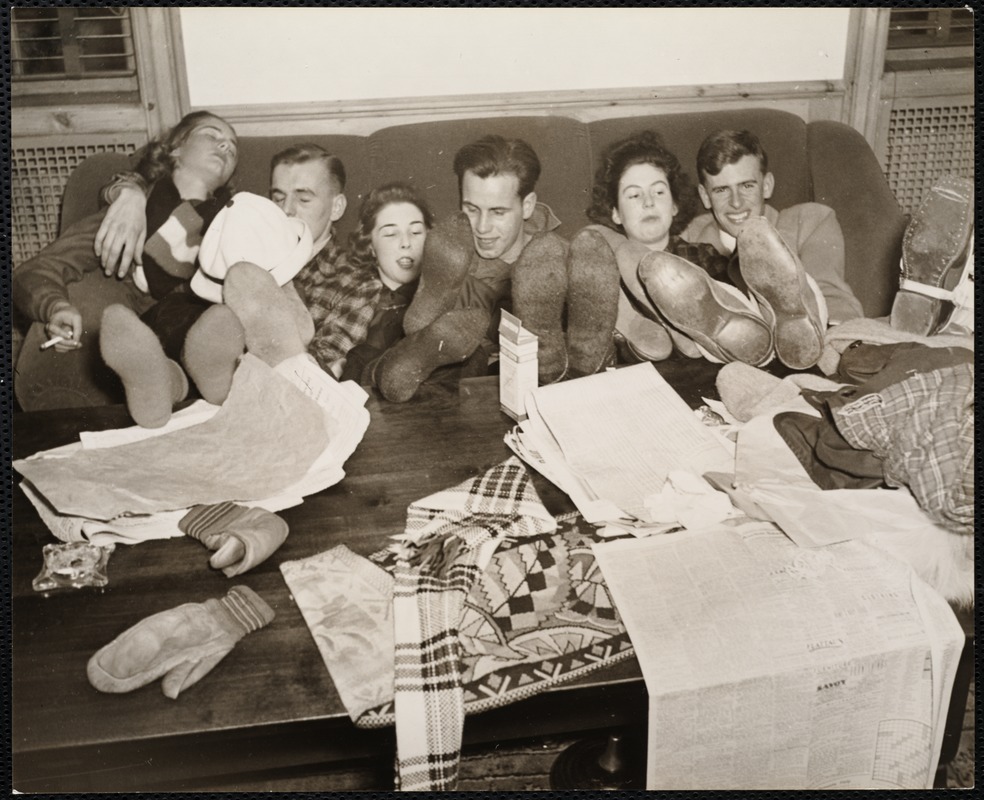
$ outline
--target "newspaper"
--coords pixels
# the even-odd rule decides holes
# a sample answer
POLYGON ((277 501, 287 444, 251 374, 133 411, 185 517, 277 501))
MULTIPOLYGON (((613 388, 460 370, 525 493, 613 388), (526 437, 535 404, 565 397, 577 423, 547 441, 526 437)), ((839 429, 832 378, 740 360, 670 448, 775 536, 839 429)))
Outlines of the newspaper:
POLYGON ((516 454, 566 492, 588 522, 637 520, 647 524, 657 522, 651 507, 654 499, 661 493, 671 471, 684 471, 701 477, 707 471, 733 472, 733 445, 725 438, 703 424, 650 363, 644 363, 539 388, 527 394, 526 409, 529 418, 507 435, 506 441, 516 454))
POLYGON ((647 790, 931 788, 939 760, 943 729, 964 635, 950 607, 905 564, 857 541, 804 550, 787 539, 773 523, 743 519, 700 531, 687 531, 646 539, 626 539, 595 544, 596 557, 635 647, 650 697, 647 790))

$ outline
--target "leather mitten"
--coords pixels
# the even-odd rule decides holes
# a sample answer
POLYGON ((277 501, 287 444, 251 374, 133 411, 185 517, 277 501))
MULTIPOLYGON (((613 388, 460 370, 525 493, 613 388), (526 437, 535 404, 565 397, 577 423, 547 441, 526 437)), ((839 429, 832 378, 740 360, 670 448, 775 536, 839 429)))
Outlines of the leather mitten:
POLYGON ((143 619, 94 654, 88 662, 87 673, 90 683, 100 691, 110 693, 125 693, 145 685, 163 676, 162 691, 169 698, 175 699, 182 690, 196 683, 216 666, 233 648, 243 636, 268 624, 274 617, 274 612, 265 601, 246 586, 235 586, 222 599, 209 599, 202 603, 187 603, 143 619))

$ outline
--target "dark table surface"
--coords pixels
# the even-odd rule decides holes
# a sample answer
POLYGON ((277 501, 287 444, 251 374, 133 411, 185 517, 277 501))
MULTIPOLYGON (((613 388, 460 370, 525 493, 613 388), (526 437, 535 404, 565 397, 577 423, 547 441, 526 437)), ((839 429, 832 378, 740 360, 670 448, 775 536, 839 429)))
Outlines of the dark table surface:
MULTIPOLYGON (((371 757, 393 758, 393 730, 360 731, 348 717, 301 614, 292 601, 278 565, 283 561, 304 558, 343 543, 362 556, 379 550, 390 534, 402 532, 408 503, 479 474, 511 455, 502 436, 515 423, 499 410, 496 377, 424 385, 417 397, 405 404, 390 404, 373 395, 368 404, 372 422, 363 440, 346 465, 342 482, 281 513, 291 529, 287 541, 268 561, 231 581, 208 566, 208 551, 190 537, 153 541, 134 546, 118 545, 109 562, 109 585, 102 589, 67 590, 44 596, 30 586, 42 565, 42 545, 55 541, 21 491, 14 491, 12 545, 12 739, 14 788, 25 791, 205 790, 218 776, 256 774, 371 757), (161 694, 159 681, 124 695, 100 694, 86 681, 86 662, 96 650, 148 615, 185 603, 221 596, 236 582, 251 587, 271 605, 277 616, 267 628, 248 636, 206 677, 172 701, 161 694)), ((636 661, 630 660, 518 703, 467 718, 464 735, 466 745, 595 729, 645 720, 646 693, 636 661)), ((131 423, 122 406, 14 414, 14 458, 77 440, 78 431, 124 427, 131 423)), ((701 396, 715 397, 714 380, 718 367, 705 361, 670 360, 657 367, 690 405, 699 405, 701 396)), ((548 510, 557 515, 574 509, 567 497, 537 474, 533 480, 548 510)))

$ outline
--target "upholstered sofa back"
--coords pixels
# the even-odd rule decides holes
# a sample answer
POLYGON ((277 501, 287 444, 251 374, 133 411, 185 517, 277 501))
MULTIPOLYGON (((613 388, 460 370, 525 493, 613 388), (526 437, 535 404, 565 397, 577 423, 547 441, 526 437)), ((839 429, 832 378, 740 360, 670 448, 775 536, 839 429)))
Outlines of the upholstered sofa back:
MULTIPOLYGON (((273 154, 291 145, 312 141, 339 156, 347 168, 349 209, 337 227, 342 238, 353 229, 361 200, 372 187, 394 180, 409 181, 422 193, 440 219, 458 208, 458 187, 451 165, 459 147, 489 133, 526 139, 541 158, 542 174, 536 190, 539 198, 551 206, 563 223, 559 233, 570 236, 588 222, 585 211, 589 204, 592 180, 601 152, 611 142, 647 127, 659 131, 696 182, 695 157, 701 141, 710 133, 723 128, 750 129, 761 138, 777 183, 772 201, 777 208, 814 200, 833 207, 846 236, 846 277, 870 317, 888 313, 897 283, 898 263, 905 220, 871 149, 860 135, 848 126, 828 121, 807 123, 792 113, 772 109, 754 108, 714 112, 640 115, 581 122, 563 114, 450 120, 391 125, 366 136, 347 135, 243 137, 240 142, 240 164, 234 179, 236 188, 265 195, 269 187, 269 164, 273 154)), ((123 156, 104 154, 86 162, 66 189, 61 227, 96 208, 96 190, 102 180, 125 163, 123 156)))

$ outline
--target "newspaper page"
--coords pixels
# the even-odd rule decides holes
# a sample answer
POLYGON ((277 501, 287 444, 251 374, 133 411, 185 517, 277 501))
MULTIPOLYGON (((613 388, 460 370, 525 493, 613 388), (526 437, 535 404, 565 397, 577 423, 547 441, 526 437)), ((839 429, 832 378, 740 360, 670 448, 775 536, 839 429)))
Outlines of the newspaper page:
POLYGON ((800 549, 769 522, 741 519, 707 529, 595 544, 594 551, 635 647, 650 697, 647 789, 792 789, 931 788, 938 760, 947 705, 965 635, 948 605, 905 565, 858 541, 818 548, 800 549))
POLYGON ((558 448, 571 472, 587 486, 594 497, 611 503, 627 516, 652 522, 645 498, 661 491, 670 470, 685 470, 699 476, 708 471, 733 472, 733 453, 727 441, 707 428, 651 364, 645 363, 540 388, 527 395, 527 410, 531 423, 523 429, 536 432, 555 441, 556 448, 537 448, 544 455, 558 448))

